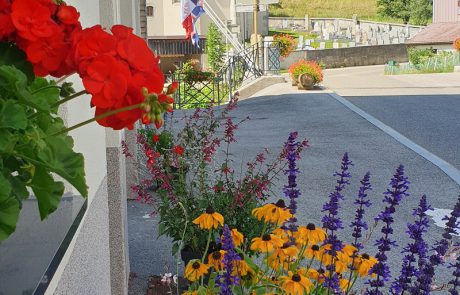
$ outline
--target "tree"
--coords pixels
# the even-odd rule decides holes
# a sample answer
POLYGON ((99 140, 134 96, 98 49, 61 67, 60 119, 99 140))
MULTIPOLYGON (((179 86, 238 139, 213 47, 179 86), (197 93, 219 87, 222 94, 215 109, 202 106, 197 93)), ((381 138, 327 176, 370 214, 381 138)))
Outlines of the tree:
POLYGON ((412 23, 416 25, 427 25, 427 24, 432 17, 433 7, 433 1, 427 0, 411 0, 411 23, 412 23))
POLYGON ((420 25, 426 25, 432 16, 432 0, 377 0, 379 14, 382 16, 397 18, 402 19, 405 24, 409 23, 409 22, 420 25))
POLYGON ((219 70, 223 63, 223 59, 225 52, 225 45, 223 41, 222 35, 215 24, 211 23, 209 27, 206 46, 208 57, 208 63, 211 70, 215 72, 219 70))

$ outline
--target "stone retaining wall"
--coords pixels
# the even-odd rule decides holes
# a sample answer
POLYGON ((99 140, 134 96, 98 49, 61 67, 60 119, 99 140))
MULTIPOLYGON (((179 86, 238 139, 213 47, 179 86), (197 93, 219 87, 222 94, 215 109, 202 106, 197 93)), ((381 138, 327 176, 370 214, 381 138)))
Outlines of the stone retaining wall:
POLYGON ((348 67, 357 66, 378 65, 382 65, 391 60, 399 62, 407 62, 408 60, 406 46, 403 44, 394 44, 390 45, 366 46, 335 49, 313 50, 302 50, 292 52, 290 56, 281 60, 281 69, 286 69, 293 63, 300 59, 313 60, 324 63, 323 64, 328 68, 348 67))

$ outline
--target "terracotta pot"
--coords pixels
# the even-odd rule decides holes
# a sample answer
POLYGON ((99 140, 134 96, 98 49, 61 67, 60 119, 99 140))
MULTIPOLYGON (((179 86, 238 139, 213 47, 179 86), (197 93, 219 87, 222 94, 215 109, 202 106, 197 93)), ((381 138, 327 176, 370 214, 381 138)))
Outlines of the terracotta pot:
POLYGON ((314 79, 307 74, 301 74, 298 79, 298 88, 300 89, 309 90, 313 89, 315 84, 314 79))
POLYGON ((297 86, 298 85, 298 81, 292 77, 291 76, 292 86, 297 86))

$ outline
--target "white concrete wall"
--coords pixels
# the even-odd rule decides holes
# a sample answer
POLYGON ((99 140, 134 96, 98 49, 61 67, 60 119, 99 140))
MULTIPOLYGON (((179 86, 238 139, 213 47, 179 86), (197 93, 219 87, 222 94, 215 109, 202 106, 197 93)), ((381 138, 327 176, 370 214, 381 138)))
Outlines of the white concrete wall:
MULTIPOLYGON (((120 151, 121 142, 124 136, 124 131, 114 131, 101 127, 96 122, 76 130, 71 133, 75 140, 75 150, 84 154, 86 177, 89 188, 88 207, 76 233, 47 289, 46 294, 77 294, 81 295, 90 294, 111 294, 115 295, 127 293, 127 286, 129 270, 127 250, 126 227, 126 182, 124 161, 120 151)), ((139 33, 139 17, 138 0, 68 0, 69 4, 73 5, 80 11, 82 27, 89 27, 98 24, 108 28, 113 24, 121 23, 134 28, 135 32, 139 33)), ((90 96, 86 95, 65 104, 61 112, 69 127, 94 116, 94 109, 90 108, 90 96)), ((80 78, 76 75, 67 80, 74 82, 74 88, 78 91, 83 89, 80 78)), ((69 190, 76 191, 68 185, 69 190)))

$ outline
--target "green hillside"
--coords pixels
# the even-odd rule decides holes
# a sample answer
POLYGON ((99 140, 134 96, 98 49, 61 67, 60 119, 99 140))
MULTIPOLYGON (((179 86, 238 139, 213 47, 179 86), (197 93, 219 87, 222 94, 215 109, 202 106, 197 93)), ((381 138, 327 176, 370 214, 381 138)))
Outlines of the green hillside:
POLYGON ((377 0, 280 0, 280 4, 272 5, 270 7, 270 16, 280 16, 303 17, 308 14, 311 17, 351 18, 356 13, 360 19, 366 19, 380 21, 402 22, 399 20, 384 18, 380 17, 377 13, 377 0))

